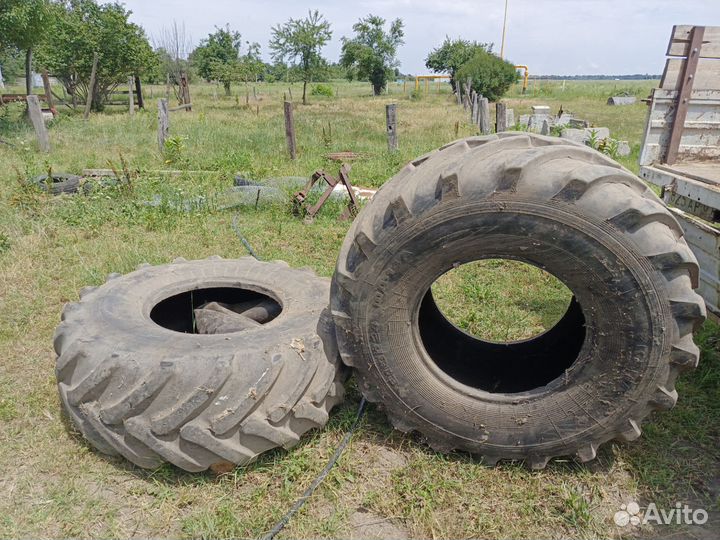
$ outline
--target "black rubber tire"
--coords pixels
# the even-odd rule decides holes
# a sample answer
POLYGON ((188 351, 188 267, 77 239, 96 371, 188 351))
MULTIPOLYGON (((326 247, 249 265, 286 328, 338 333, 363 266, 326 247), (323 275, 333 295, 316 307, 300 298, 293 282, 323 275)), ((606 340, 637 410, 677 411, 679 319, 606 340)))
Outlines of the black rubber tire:
POLYGON ((533 468, 543 468, 551 457, 575 454, 582 462, 594 459, 598 445, 615 438, 631 440, 640 436, 640 422, 653 410, 672 408, 676 401, 675 379, 680 372, 696 366, 699 354, 691 333, 705 318, 704 300, 693 291, 698 279, 698 263, 682 237, 682 229, 653 192, 633 174, 605 156, 585 146, 552 137, 510 133, 456 141, 409 164, 383 186, 355 220, 343 244, 332 283, 331 302, 341 357, 355 372, 364 395, 371 401, 382 403, 393 425, 404 432, 418 430, 438 452, 459 449, 483 455, 490 465, 501 459, 528 460, 533 468), (429 286, 441 275, 459 264, 485 258, 516 259, 542 268, 566 283, 576 297, 560 324, 535 339, 503 345, 478 340, 448 322, 433 301, 429 286))
POLYGON ((305 431, 325 425, 331 408, 342 400, 344 368, 339 360, 328 303, 329 280, 317 277, 311 270, 291 269, 283 262, 259 262, 249 257, 236 260, 217 259, 196 261, 175 260, 172 265, 144 266, 126 276, 111 274, 104 286, 84 288, 79 302, 67 304, 53 342, 57 353, 56 376, 63 405, 76 426, 95 447, 106 454, 120 454, 140 467, 153 468, 166 461, 190 472, 249 462, 270 448, 294 446, 305 431), (179 293, 214 287, 239 287, 270 296, 282 306, 282 313, 264 325, 239 332, 214 335, 175 332, 157 324, 149 317, 154 305, 179 293))
MULTIPOLYGON (((43 191, 47 191, 53 195, 68 194, 77 193, 81 188, 81 183, 82 177, 75 175, 63 173, 52 173, 52 182, 48 182, 48 175, 41 175, 36 177, 31 181, 35 184, 43 191)), ((88 189, 83 186, 85 192, 88 189)))

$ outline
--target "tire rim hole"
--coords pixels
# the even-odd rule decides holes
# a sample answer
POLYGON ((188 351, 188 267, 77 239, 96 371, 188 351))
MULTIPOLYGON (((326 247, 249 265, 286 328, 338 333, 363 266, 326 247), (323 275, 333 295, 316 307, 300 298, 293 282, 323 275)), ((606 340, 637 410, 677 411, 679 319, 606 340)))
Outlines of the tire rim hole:
POLYGON ((441 275, 425 293, 418 315, 418 328, 422 343, 434 364, 458 383, 491 393, 518 393, 540 389, 559 377, 576 361, 585 339, 585 318, 570 289, 554 276, 531 264, 507 259, 486 259, 464 264, 441 275))
POLYGON ((157 303, 150 312, 150 317, 156 324, 173 331, 184 333, 207 334, 225 334, 247 330, 270 322, 280 314, 282 308, 278 301, 265 294, 253 290, 236 287, 214 287, 189 290, 171 296, 157 303))

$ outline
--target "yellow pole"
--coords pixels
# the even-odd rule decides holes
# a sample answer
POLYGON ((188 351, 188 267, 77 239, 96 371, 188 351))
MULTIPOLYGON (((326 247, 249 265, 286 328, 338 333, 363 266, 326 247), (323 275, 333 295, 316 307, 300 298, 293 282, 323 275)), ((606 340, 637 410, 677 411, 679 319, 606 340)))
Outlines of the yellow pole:
POLYGON ((500 56, 501 59, 504 59, 504 51, 506 31, 507 20, 508 6, 508 0, 505 0, 505 6, 503 26, 502 32, 502 36, 500 56))
POLYGON ((417 91, 419 88, 419 79, 417 76, 415 79, 415 90, 417 91))

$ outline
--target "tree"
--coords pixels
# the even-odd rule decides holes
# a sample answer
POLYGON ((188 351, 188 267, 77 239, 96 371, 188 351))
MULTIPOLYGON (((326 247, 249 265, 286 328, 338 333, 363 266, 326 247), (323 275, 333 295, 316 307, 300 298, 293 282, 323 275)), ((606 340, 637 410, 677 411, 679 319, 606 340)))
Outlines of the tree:
POLYGON ((271 64, 266 64, 265 69, 265 79, 268 82, 274 82, 283 81, 286 83, 293 83, 302 80, 302 74, 298 66, 290 66, 284 63, 278 62, 271 64))
POLYGON ((397 19, 392 22, 388 32, 384 31, 385 20, 378 16, 369 15, 354 25, 353 29, 356 34, 354 38, 350 39, 343 37, 342 42, 341 64, 348 69, 348 78, 355 78, 370 81, 375 95, 379 95, 386 86, 388 78, 393 77, 394 69, 400 65, 396 58, 396 52, 399 45, 403 44, 403 24, 401 19, 397 19))
POLYGON ((260 47, 259 43, 253 42, 254 43, 247 42, 248 52, 240 58, 239 68, 238 73, 241 79, 246 83, 250 80, 257 80, 265 70, 265 65, 261 58, 260 47))
POLYGON ((263 71, 264 66, 260 58, 260 44, 246 42, 248 51, 245 55, 240 56, 241 44, 241 34, 236 31, 232 31, 228 25, 224 28, 216 28, 216 32, 208 36, 193 52, 191 56, 193 64, 197 67, 198 73, 207 80, 217 80, 223 84, 226 95, 230 95, 232 82, 242 80, 246 82, 251 78, 255 78, 263 71))
POLYGON ((128 20, 131 13, 118 3, 98 5, 92 0, 73 0, 68 3, 53 3, 48 23, 47 37, 38 48, 38 61, 50 71, 65 87, 69 94, 82 101, 86 100, 88 92, 92 92, 92 106, 94 110, 101 110, 112 91, 120 84, 125 84, 130 75, 142 75, 153 68, 156 58, 142 28, 128 20), (94 88, 89 88, 94 54, 98 54, 98 65, 94 88))
POLYGON ((234 79, 234 73, 235 65, 238 61, 241 42, 241 36, 240 32, 230 30, 229 24, 224 28, 216 27, 216 31, 203 40, 197 48, 192 53, 192 61, 201 76, 208 81, 217 80, 223 83, 226 95, 230 95, 231 83, 234 79))
POLYGON ((2 76, 5 81, 10 81, 24 75, 24 53, 12 45, 4 48, 0 47, 0 66, 2 69, 2 76))
POLYGON ((457 70, 474 56, 477 52, 481 51, 492 52, 493 43, 481 43, 460 39, 452 40, 446 36, 445 40, 441 46, 432 50, 428 55, 425 62, 426 67, 436 73, 448 73, 451 78, 450 83, 454 88, 457 70))
POLYGON ((308 16, 303 19, 289 19, 285 24, 273 27, 270 45, 273 61, 281 63, 290 63, 300 68, 303 85, 302 103, 306 104, 306 92, 307 84, 318 71, 323 70, 327 64, 320 54, 323 46, 329 41, 332 36, 330 25, 317 10, 308 12, 308 16))
POLYGON ((513 83, 517 81, 518 75, 514 65, 485 50, 480 50, 475 52, 472 58, 460 67, 457 74, 460 80, 471 79, 472 88, 479 94, 494 102, 500 99, 513 83))
POLYGON ((153 44, 159 67, 159 71, 162 75, 162 81, 163 83, 168 75, 173 84, 180 84, 181 73, 189 71, 189 63, 188 58, 191 48, 191 40, 186 31, 184 23, 179 24, 174 20, 170 27, 164 27, 157 35, 153 37, 153 44))
POLYGON ((0 49, 10 46, 25 51, 25 65, 26 93, 30 94, 32 90, 32 60, 33 50, 45 35, 45 26, 48 20, 49 4, 47 0, 3 0, 0 4, 0 49))

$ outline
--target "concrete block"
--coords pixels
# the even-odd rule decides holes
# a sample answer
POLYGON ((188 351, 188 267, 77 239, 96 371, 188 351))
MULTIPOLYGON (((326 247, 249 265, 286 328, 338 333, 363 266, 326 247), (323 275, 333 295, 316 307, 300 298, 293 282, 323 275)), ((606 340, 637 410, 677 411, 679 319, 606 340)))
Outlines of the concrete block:
POLYGON ((636 103, 636 96, 613 96, 607 99, 607 105, 616 105, 614 106, 623 105, 631 105, 636 103))
POLYGON ((555 125, 559 126, 563 126, 568 125, 573 118, 573 117, 572 113, 564 113, 555 120, 555 125))
POLYGON ((589 139, 593 136, 597 141, 610 137, 610 132, 609 128, 603 127, 594 127, 590 128, 585 128, 586 138, 589 139))
POLYGON ((587 135, 584 129, 572 128, 564 128, 561 134, 561 138, 568 139, 577 142, 581 143, 585 143, 587 135))
POLYGON ((621 156, 626 156, 630 155, 631 151, 631 148, 628 142, 629 141, 618 141, 618 155, 621 156))
POLYGON ((507 109, 506 110, 506 125, 509 127, 515 126, 515 121, 514 110, 509 108, 507 109))
POLYGON ((570 128, 584 128, 589 127, 589 122, 585 120, 572 118, 568 120, 568 124, 570 128))
POLYGON ((593 132, 596 142, 610 137, 610 133, 609 129, 605 127, 587 128, 581 129, 568 127, 564 129, 561 136, 564 138, 578 142, 585 143, 593 137, 593 132))

